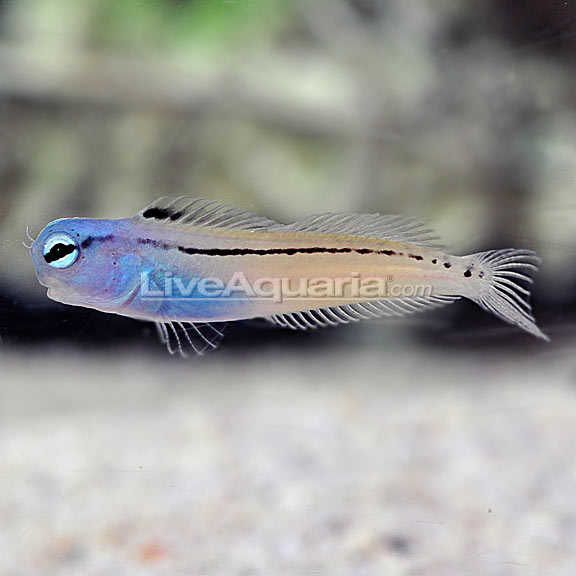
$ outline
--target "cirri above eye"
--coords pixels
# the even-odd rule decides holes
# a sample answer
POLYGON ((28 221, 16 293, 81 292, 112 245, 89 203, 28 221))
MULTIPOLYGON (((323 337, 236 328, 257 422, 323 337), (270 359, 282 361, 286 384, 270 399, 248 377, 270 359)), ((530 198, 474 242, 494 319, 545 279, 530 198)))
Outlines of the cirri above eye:
POLYGON ((59 233, 48 238, 44 245, 43 252, 44 259, 52 268, 63 269, 68 268, 74 265, 78 258, 80 250, 76 240, 69 235, 64 233, 59 233))

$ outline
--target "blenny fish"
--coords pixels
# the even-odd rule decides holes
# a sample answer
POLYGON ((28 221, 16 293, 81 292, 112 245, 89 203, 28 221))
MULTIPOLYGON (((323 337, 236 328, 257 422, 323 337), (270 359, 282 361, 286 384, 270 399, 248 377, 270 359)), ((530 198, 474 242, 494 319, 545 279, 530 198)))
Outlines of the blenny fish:
POLYGON ((529 289, 540 260, 534 251, 522 249, 495 250, 464 256, 447 255, 435 235, 418 220, 401 216, 372 214, 318 214, 288 225, 210 200, 184 198, 160 198, 133 217, 114 220, 74 218, 56 220, 48 225, 31 244, 31 254, 39 282, 48 289, 48 296, 58 302, 155 322, 161 337, 170 352, 184 354, 189 347, 199 352, 216 347, 222 332, 214 324, 261 317, 283 327, 302 330, 386 316, 400 316, 443 305, 465 296, 501 319, 547 341, 532 317, 529 289))

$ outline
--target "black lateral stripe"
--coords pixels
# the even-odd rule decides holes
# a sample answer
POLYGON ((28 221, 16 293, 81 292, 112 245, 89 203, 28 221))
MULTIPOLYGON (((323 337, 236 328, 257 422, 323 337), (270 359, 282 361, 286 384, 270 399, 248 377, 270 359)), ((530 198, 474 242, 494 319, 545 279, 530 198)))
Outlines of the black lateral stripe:
POLYGON ((82 242, 81 247, 84 250, 91 246, 94 241, 94 237, 89 236, 82 242))
POLYGON ((178 247, 179 251, 186 254, 191 255, 224 256, 233 256, 256 255, 264 256, 269 255, 285 255, 308 254, 317 254, 328 253, 332 254, 343 253, 350 253, 354 251, 349 248, 323 248, 319 247, 313 248, 284 248, 262 249, 200 249, 194 248, 178 247))
POLYGON ((356 249, 350 248, 331 248, 321 247, 299 248, 284 248, 262 249, 206 249, 190 248, 179 246, 178 250, 183 253, 190 255, 223 256, 233 256, 256 255, 264 256, 271 255, 282 255, 311 254, 348 254, 352 253, 363 254, 380 254, 390 256, 396 253, 386 250, 382 251, 360 248, 356 249))
POLYGON ((112 234, 104 236, 89 236, 85 238, 80 247, 84 250, 91 246, 95 242, 105 242, 109 241, 114 240, 115 236, 112 234))
MULTIPOLYGON (((182 253, 189 255, 212 256, 235 256, 256 255, 260 256, 275 255, 317 254, 344 254, 375 255, 395 256, 404 257, 404 253, 388 249, 378 250, 367 248, 308 247, 294 248, 275 248, 267 249, 233 248, 224 249, 214 248, 197 248, 171 245, 165 242, 148 238, 138 238, 137 242, 142 245, 146 245, 165 250, 169 250, 176 249, 182 253)), ((408 258, 420 261, 424 260, 423 256, 415 254, 407 254, 408 258)), ((96 240, 107 240, 113 238, 113 236, 107 236, 96 240)))
POLYGON ((147 246, 152 246, 166 250, 169 250, 173 248, 170 244, 156 240, 148 238, 139 238, 138 241, 139 244, 147 246))

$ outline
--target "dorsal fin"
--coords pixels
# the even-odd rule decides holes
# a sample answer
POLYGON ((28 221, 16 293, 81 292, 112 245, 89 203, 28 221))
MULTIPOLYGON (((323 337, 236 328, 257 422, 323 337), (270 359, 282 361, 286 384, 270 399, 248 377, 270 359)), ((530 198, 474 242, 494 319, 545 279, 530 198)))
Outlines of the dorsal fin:
POLYGON ((278 222, 229 205, 198 198, 194 199, 186 197, 171 198, 167 197, 161 197, 138 213, 136 218, 144 220, 161 222, 167 225, 180 225, 199 226, 220 229, 255 230, 261 230, 275 228, 281 226, 278 222))
POLYGON ((198 226, 219 229, 254 230, 276 230, 280 232, 307 232, 331 234, 340 234, 363 237, 378 238, 414 244, 419 246, 440 249, 444 248, 437 237, 423 222, 413 218, 396 215, 364 214, 344 214, 332 213, 312 215, 292 224, 284 225, 268 218, 256 215, 248 211, 218 202, 201 199, 161 197, 141 211, 135 218, 160 222, 170 225, 181 225, 198 226))
POLYGON ((349 214, 327 213, 307 217, 295 223, 283 227, 283 232, 295 231, 335 234, 341 234, 364 237, 378 238, 407 243, 412 243, 419 246, 439 249, 443 248, 439 238, 422 222, 413 218, 396 215, 364 214, 349 214))

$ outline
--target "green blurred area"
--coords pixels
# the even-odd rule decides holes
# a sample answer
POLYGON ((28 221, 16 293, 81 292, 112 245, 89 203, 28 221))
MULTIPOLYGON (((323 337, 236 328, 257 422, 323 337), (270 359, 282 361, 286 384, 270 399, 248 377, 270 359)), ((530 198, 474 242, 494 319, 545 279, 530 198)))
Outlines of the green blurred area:
POLYGON ((4 27, 6 34, 22 31, 74 37, 80 47, 97 47, 142 53, 159 52, 167 53, 187 50, 210 49, 223 52, 232 50, 248 38, 270 34, 279 22, 288 5, 287 0, 196 0, 192 1, 130 0, 86 0, 81 3, 70 0, 47 0, 43 2, 20 2, 5 6, 4 27))
POLYGON ((95 42, 100 45, 122 50, 134 50, 145 53, 151 49, 165 52, 209 49, 223 53, 233 50, 252 36, 263 36, 271 32, 285 8, 287 0, 248 0, 215 2, 211 0, 204 0, 192 2, 162 2, 151 0, 140 2, 132 2, 125 0, 118 2, 93 2, 93 33, 95 42))

